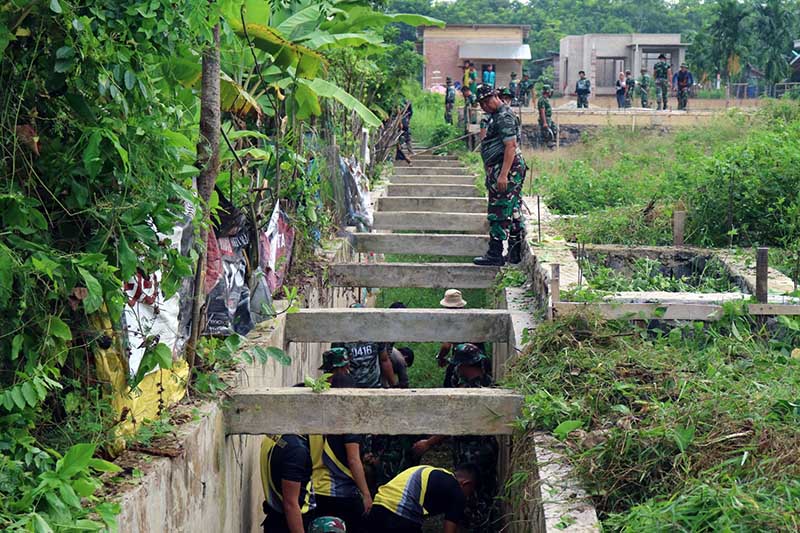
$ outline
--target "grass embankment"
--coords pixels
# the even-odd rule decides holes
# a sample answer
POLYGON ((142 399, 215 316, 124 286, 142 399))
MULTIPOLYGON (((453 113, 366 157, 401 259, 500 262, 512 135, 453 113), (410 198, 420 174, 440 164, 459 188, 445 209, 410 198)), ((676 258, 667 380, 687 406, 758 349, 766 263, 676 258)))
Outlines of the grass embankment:
MULTIPOLYGON (((676 206, 684 206, 688 213, 686 244, 717 247, 767 245, 796 251, 800 226, 800 103, 786 100, 769 103, 752 116, 732 111, 710 124, 669 133, 659 130, 640 130, 634 133, 619 128, 605 129, 580 144, 557 152, 527 154, 535 175, 525 190, 543 195, 547 204, 556 214, 585 215, 561 221, 559 228, 566 239, 576 242, 663 245, 672 244, 671 215, 676 206)), ((793 268, 794 262, 782 265, 787 270, 793 268)))
POLYGON ((526 394, 524 427, 547 430, 565 440, 569 456, 583 484, 592 494, 606 529, 613 531, 797 531, 800 526, 800 360, 795 349, 800 322, 785 320, 770 335, 730 310, 724 319, 711 327, 693 323, 667 332, 647 331, 626 323, 607 323, 593 317, 575 316, 540 326, 507 378, 514 387, 526 394))
MULTIPOLYGON (((439 367, 436 361, 436 356, 441 344, 437 342, 423 342, 419 343, 398 343, 398 346, 409 346, 415 353, 415 362, 409 370, 410 387, 421 388, 441 387, 444 379, 444 369, 439 367)), ((387 308, 394 302, 398 301, 403 303, 409 308, 440 308, 440 301, 443 297, 445 290, 441 289, 409 288, 390 288, 381 290, 378 296, 376 307, 387 308)), ((416 263, 425 262, 429 263, 444 262, 471 262, 471 258, 432 256, 406 255, 385 255, 386 262, 412 262, 416 263)), ((461 289, 463 298, 467 301, 467 309, 491 308, 491 301, 488 290, 482 289, 461 289)), ((491 346, 487 345, 487 351, 491 352, 491 346)), ((469 339, 460 339, 466 342, 469 339)))

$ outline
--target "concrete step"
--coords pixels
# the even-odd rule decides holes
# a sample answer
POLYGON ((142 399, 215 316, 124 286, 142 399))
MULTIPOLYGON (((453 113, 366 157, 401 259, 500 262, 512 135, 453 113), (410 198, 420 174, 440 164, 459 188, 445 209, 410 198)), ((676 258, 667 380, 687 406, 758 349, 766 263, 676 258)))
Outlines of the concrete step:
POLYGON ((475 185, 476 177, 472 175, 394 175, 389 178, 391 184, 409 184, 420 183, 445 185, 449 184, 458 185, 475 185))
POLYGON ((224 407, 225 430, 227 435, 238 434, 260 435, 289 433, 317 435, 326 434, 386 434, 489 435, 512 434, 515 420, 521 415, 523 397, 508 390, 487 388, 415 389, 332 389, 319 393, 307 388, 253 388, 233 391, 224 407))
POLYGON ((485 214, 476 213, 418 212, 386 212, 376 211, 374 215, 373 229, 380 230, 407 231, 452 231, 482 234, 488 234, 488 222, 485 214))
POLYGON ((423 156, 420 158, 412 158, 413 166, 409 167, 401 162, 395 163, 395 169, 406 168, 413 168, 416 166, 424 167, 447 168, 463 168, 464 166, 461 162, 456 159, 448 159, 442 160, 438 158, 425 158, 423 156))
POLYGON ((480 255, 486 252, 488 247, 488 236, 482 235, 436 234, 421 234, 360 233, 351 235, 351 240, 356 250, 363 253, 369 252, 387 254, 410 254, 455 257, 471 257, 480 255))
POLYGON ((418 184, 390 185, 387 186, 387 196, 420 197, 463 197, 472 198, 482 196, 481 192, 474 186, 466 185, 430 185, 423 183, 418 184))
POLYGON ((327 308, 323 309, 304 309, 286 315, 284 337, 286 342, 347 342, 368 341, 391 342, 452 342, 467 339, 477 342, 508 342, 510 334, 510 313, 504 310, 468 309, 389 309, 367 308, 355 309, 327 308))
POLYGON ((396 197, 380 197, 377 201, 377 211, 389 212, 390 211, 442 212, 463 213, 486 213, 487 209, 487 199, 482 197, 469 198, 427 197, 396 197))
POLYGON ((455 155, 433 155, 428 153, 424 153, 412 157, 412 161, 458 161, 459 157, 455 155))
POLYGON ((473 174, 471 170, 465 167, 432 167, 419 165, 419 166, 404 166, 395 166, 393 175, 398 176, 431 175, 469 175, 473 174))
POLYGON ((481 289, 493 287, 500 267, 487 267, 464 263, 343 263, 331 265, 328 270, 331 286, 340 287, 393 288, 398 287, 431 288, 445 289, 452 288, 467 289, 472 288, 481 289))

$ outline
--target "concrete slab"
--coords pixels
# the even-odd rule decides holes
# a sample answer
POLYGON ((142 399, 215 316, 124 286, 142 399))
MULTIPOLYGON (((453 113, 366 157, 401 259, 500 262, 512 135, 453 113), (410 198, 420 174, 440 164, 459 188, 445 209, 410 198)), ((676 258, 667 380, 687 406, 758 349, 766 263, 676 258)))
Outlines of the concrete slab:
POLYGON ((650 291, 623 291, 602 297, 604 301, 611 301, 619 303, 672 303, 695 304, 720 304, 731 301, 737 301, 750 298, 750 295, 739 292, 719 293, 702 293, 680 292, 650 291))
POLYGON ((486 213, 488 205, 486 198, 460 198, 438 197, 380 197, 377 203, 377 210, 382 212, 397 211, 436 212, 467 213, 486 213))
POLYGON ((436 175, 440 174, 455 175, 468 175, 473 174, 471 170, 465 167, 459 166, 451 166, 444 168, 423 166, 421 163, 419 166, 399 166, 394 168, 394 176, 428 175, 436 175))
POLYGON ((399 185, 404 184, 419 184, 419 183, 443 185, 451 184, 458 185, 474 185, 476 181, 475 176, 469 175, 395 175, 390 178, 390 183, 399 185))
POLYGON ((514 420, 521 414, 523 396, 501 389, 332 389, 318 393, 306 388, 265 388, 234 391, 225 408, 226 433, 255 435, 288 433, 307 434, 379 434, 497 435, 512 433, 514 420))
POLYGON ((456 155, 434 155, 425 151, 424 153, 418 153, 412 157, 412 161, 456 161, 460 158, 456 155))
POLYGON ((409 254, 443 256, 477 256, 486 252, 488 245, 488 236, 478 235, 428 234, 399 234, 361 233, 352 235, 352 242, 357 251, 362 253, 369 252, 389 254, 409 254))
POLYGON ((429 157, 421 156, 421 157, 412 157, 412 167, 407 167, 409 166, 401 163, 395 164, 395 170, 406 168, 412 168, 418 166, 421 167, 452 168, 463 168, 464 166, 457 158, 449 159, 443 159, 440 157, 429 157))
MULTIPOLYGON (((575 109, 573 110, 553 110, 553 119, 556 124, 569 125, 624 126, 634 129, 638 127, 682 127, 708 123, 716 118, 719 112, 707 111, 668 111, 664 112, 653 110, 592 110, 575 109)), ((523 110, 521 119, 523 125, 533 125, 538 124, 538 116, 536 110, 523 110)))
POLYGON ((285 338, 286 342, 353 342, 366 340, 388 342, 451 342, 466 339, 479 342, 507 341, 509 337, 510 317, 508 312, 503 310, 433 309, 387 309, 364 308, 360 309, 305 309, 286 315, 285 338))
POLYGON ((422 212, 384 212, 378 211, 373 214, 373 229, 382 230, 405 230, 428 231, 455 231, 482 234, 488 234, 488 222, 485 214, 454 213, 422 212))
POLYGON ((424 183, 414 184, 395 185, 391 184, 387 186, 387 196, 422 197, 463 197, 472 198, 482 196, 481 192, 474 186, 466 185, 429 185, 424 183))
POLYGON ((715 321, 720 319, 723 311, 721 306, 709 304, 652 303, 609 303, 579 302, 553 302, 554 312, 556 316, 585 310, 589 312, 594 312, 607 319, 614 320, 618 319, 625 320, 650 320, 654 319, 663 320, 715 321))
POLYGON ((490 267, 478 266, 466 263, 429 263, 425 264, 409 263, 343 263, 331 265, 328 270, 329 279, 331 286, 345 287, 393 288, 398 287, 435 288, 445 289, 452 288, 466 289, 471 288, 483 289, 492 287, 500 267, 490 267))

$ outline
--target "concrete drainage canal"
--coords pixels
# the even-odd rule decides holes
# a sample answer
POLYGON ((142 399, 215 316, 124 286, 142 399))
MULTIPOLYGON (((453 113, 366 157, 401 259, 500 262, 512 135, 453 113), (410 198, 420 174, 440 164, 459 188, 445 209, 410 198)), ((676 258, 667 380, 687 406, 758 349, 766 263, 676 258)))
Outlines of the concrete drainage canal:
MULTIPOLYGON (((419 464, 453 470, 459 462, 474 465, 481 488, 466 507, 464 520, 472 531, 589 531, 598 529, 595 511, 573 481, 556 445, 541 435, 514 436, 515 421, 523 408, 523 397, 498 386, 533 325, 537 301, 524 274, 537 268, 528 248, 524 253, 528 268, 507 270, 472 265, 471 258, 486 251, 485 200, 469 171, 452 157, 419 156, 411 168, 399 168, 378 194, 373 233, 348 232, 336 250, 330 251, 326 285, 307 290, 303 309, 283 315, 258 329, 248 342, 285 348, 292 364, 283 368, 274 362, 246 368, 237 378, 238 385, 224 402, 199 405, 203 418, 185 428, 186 452, 180 459, 157 461, 138 488, 122 497, 121 531, 261 531, 263 492, 258 458, 266 435, 365 435, 360 452, 371 492, 407 468, 419 464), (394 371, 401 377, 406 363, 409 388, 326 388, 313 378, 306 387, 291 387, 308 376, 319 377, 322 354, 332 346, 345 346, 357 358, 363 350, 395 352, 394 371), (564 514, 573 516, 565 529, 564 514), (457 370, 451 362, 465 362, 457 370)), ((442 518, 430 518, 423 531, 441 531, 442 518)))

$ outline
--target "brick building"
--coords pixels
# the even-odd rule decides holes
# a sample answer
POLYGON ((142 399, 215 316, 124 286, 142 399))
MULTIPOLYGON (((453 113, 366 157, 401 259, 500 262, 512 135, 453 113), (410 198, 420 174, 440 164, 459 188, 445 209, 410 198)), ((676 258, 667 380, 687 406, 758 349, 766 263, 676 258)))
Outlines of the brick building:
POLYGON ((615 93, 615 82, 620 71, 630 70, 638 78, 642 66, 646 67, 651 74, 659 54, 664 53, 671 64, 674 72, 678 70, 680 63, 684 61, 688 44, 682 43, 680 34, 634 34, 592 34, 568 36, 561 39, 559 55, 559 78, 556 83, 559 89, 568 93, 573 92, 580 70, 585 71, 594 88, 593 93, 597 95, 610 95, 615 93))
POLYGON ((465 60, 473 62, 480 75, 485 66, 491 64, 496 72, 496 85, 508 85, 511 72, 516 72, 520 80, 524 61, 531 59, 530 49, 526 42, 530 27, 526 25, 480 24, 465 25, 449 24, 442 28, 425 26, 418 28, 418 38, 425 61, 422 82, 422 86, 429 89, 438 85, 444 85, 447 77, 460 82, 463 77, 463 65, 465 60))

